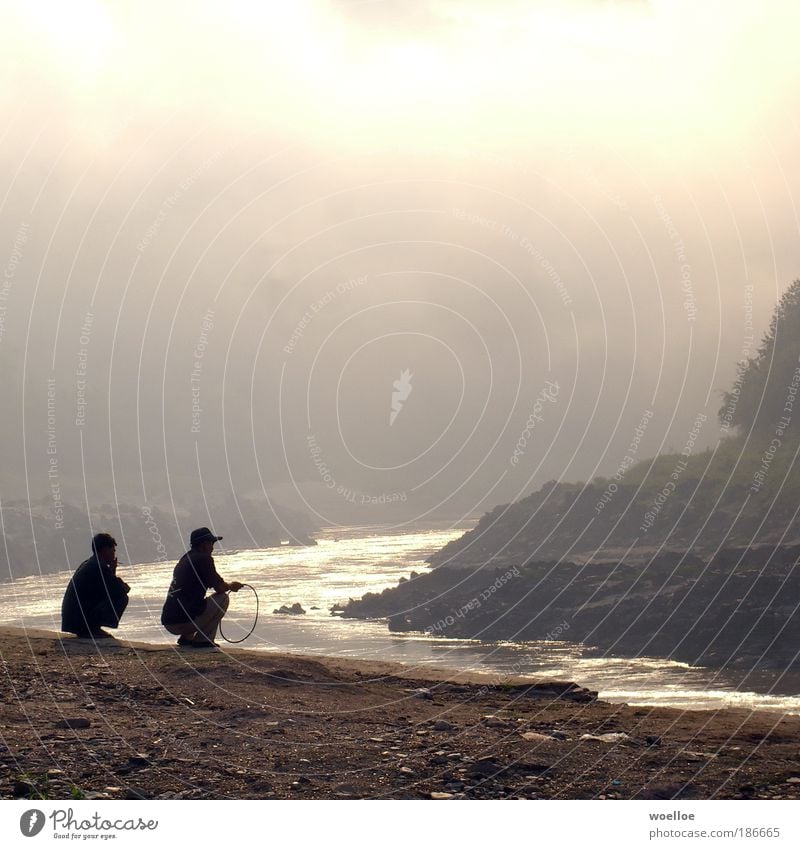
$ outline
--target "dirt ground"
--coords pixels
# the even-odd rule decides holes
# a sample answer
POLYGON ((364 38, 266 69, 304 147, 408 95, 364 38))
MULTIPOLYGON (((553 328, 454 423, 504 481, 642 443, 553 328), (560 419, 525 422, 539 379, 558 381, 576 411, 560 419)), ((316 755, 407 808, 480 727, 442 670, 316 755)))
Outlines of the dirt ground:
POLYGON ((441 670, 419 670, 391 664, 224 649, 214 652, 106 640, 96 644, 41 631, 0 628, 0 662, 3 684, 0 700, 0 798, 263 798, 579 798, 800 798, 800 718, 739 710, 687 711, 611 705, 569 682, 494 681, 441 670))

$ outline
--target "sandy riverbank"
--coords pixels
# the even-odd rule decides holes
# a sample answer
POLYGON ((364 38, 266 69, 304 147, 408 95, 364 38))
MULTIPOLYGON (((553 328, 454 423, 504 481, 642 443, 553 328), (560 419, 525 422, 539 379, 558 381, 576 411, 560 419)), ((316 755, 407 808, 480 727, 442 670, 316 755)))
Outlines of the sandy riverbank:
POLYGON ((713 712, 636 708, 605 703, 575 684, 486 678, 476 675, 365 661, 269 654, 230 648, 211 653, 120 641, 85 642, 51 633, 3 627, 0 631, 3 688, 0 703, 0 798, 19 796, 126 798, 665 798, 800 798, 800 718, 727 709, 713 712), (623 735, 599 740, 581 738, 586 735, 623 735))

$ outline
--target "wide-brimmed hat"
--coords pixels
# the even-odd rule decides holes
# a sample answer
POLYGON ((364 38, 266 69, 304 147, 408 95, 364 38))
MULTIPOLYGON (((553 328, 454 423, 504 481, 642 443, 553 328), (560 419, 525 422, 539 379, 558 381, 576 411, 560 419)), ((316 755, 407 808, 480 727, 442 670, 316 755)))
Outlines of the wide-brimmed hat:
POLYGON ((223 537, 215 535, 208 527, 202 527, 192 531, 190 537, 190 543, 192 547, 199 543, 209 541, 217 542, 223 539, 223 537))

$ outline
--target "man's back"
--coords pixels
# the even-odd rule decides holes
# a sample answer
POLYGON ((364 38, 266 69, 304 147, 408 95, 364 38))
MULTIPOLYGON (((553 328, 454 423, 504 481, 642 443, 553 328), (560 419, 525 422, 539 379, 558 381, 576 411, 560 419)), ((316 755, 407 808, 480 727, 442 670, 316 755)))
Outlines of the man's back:
POLYGON ((216 571, 213 557, 191 549, 183 555, 176 565, 173 576, 162 611, 161 622, 165 625, 188 621, 198 615, 203 609, 206 589, 215 587, 223 581, 216 571))
POLYGON ((100 563, 97 556, 93 555, 82 563, 76 570, 67 587, 62 604, 62 630, 68 632, 84 631, 87 627, 86 614, 107 599, 116 597, 123 582, 113 574, 110 568, 100 563))

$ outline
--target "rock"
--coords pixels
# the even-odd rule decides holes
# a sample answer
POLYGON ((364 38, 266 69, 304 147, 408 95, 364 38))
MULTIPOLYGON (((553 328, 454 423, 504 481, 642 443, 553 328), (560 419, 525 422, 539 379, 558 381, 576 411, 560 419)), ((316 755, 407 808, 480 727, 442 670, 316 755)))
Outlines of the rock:
POLYGON ((507 724, 504 720, 494 715, 486 715, 481 718, 481 722, 487 726, 490 727, 506 728, 507 724))
POLYGON ((449 731, 454 730, 455 726, 449 722, 444 720, 436 720, 433 724, 433 730, 438 731, 449 731))
POLYGON ((14 783, 12 791, 12 796, 16 798, 23 797, 29 797, 35 795, 39 795, 33 783, 25 780, 17 779, 14 783))
POLYGON ((83 729, 91 727, 91 721, 86 718, 77 717, 75 718, 66 718, 59 721, 55 724, 55 728, 70 729, 83 729))
POLYGON ((128 786, 125 793, 122 798, 126 800, 147 799, 153 799, 152 795, 147 790, 132 786, 128 786))
POLYGON ((431 700, 433 699, 433 695, 430 689, 422 687, 416 689, 412 692, 412 696, 416 698, 431 700))
POLYGON ((389 616, 387 621, 387 625, 390 632, 405 632, 414 630, 414 626, 407 616, 398 614, 389 616))
POLYGON ((468 766, 467 773, 467 777, 485 777, 494 776, 505 768, 492 758, 483 758, 468 766))
POLYGON ((527 775, 541 775, 549 772, 551 768, 549 764, 532 763, 516 762, 508 769, 527 775))
POLYGON ((430 798, 436 800, 440 800, 451 799, 453 798, 453 794, 445 792, 436 792, 434 791, 430 793, 430 798))
POLYGON ((402 775, 413 776, 415 773, 413 769, 403 766, 405 767, 401 767, 399 771, 402 775))
POLYGON ((601 742, 610 744, 623 742, 630 739, 628 734, 624 732, 610 732, 596 735, 594 734, 585 734, 581 735, 580 739, 601 742))
POLYGON ((552 743, 555 739, 548 734, 545 734, 537 732, 524 732, 521 736, 526 741, 543 743, 548 742, 552 743))
POLYGON ((650 747, 661 747, 663 742, 662 738, 657 735, 648 735, 645 739, 645 744, 650 747))
POLYGON ((290 606, 285 605, 281 605, 281 607, 273 610, 273 614, 286 615, 302 615, 307 613, 297 601, 290 606))
POLYGON ((536 699, 556 699, 584 703, 592 702, 597 700, 598 693, 569 681, 540 681, 529 685, 512 686, 509 690, 510 695, 536 699))
POLYGON ((786 778, 786 783, 793 784, 800 784, 800 777, 796 776, 793 776, 787 779, 786 778))
POLYGON ((334 795, 344 798, 351 798, 359 796, 360 792, 357 787, 347 784, 342 784, 334 787, 333 790, 334 795))

